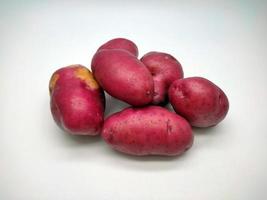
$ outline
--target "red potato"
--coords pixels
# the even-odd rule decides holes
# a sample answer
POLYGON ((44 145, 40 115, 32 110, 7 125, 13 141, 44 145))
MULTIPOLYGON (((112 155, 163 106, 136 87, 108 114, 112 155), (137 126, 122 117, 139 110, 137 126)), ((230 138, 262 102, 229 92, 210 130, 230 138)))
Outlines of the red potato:
POLYGON ((138 49, 135 43, 130 40, 123 38, 116 38, 107 42, 101 46, 99 48, 97 51, 105 49, 122 49, 127 51, 131 53, 137 57, 138 55, 138 49))
POLYGON ((173 81, 183 78, 183 70, 181 65, 178 60, 169 54, 160 52, 149 52, 142 57, 141 60, 149 70, 151 73, 153 77, 154 85, 154 94, 152 103, 156 105, 160 104, 164 104, 167 103, 167 95, 169 87, 173 81))
POLYGON ((229 103, 226 95, 220 88, 210 81, 204 78, 198 77, 191 77, 174 81, 169 89, 168 93, 170 102, 176 112, 181 115, 189 121, 192 126, 199 127, 206 127, 213 126, 217 124, 224 119, 228 111, 229 107, 229 103))
POLYGON ((151 75, 149 71, 142 62, 138 60, 135 56, 126 51, 117 49, 112 49, 110 50, 102 50, 97 52, 94 56, 92 60, 91 66, 94 76, 103 89, 109 93, 112 96, 134 106, 142 106, 148 104, 152 101, 153 95, 153 80, 151 75))
POLYGON ((80 65, 72 65, 60 69, 54 72, 50 80, 49 87, 51 100, 50 103, 51 111, 54 119, 58 126, 65 130, 71 134, 76 135, 97 135, 102 127, 104 119, 105 99, 103 91, 98 84, 94 79, 90 71, 86 68, 80 65))
POLYGON ((112 115, 106 119, 102 130, 101 135, 105 142, 118 151, 128 154, 140 156, 149 155, 158 155, 171 156, 180 155, 192 146, 193 142, 193 136, 191 127, 185 119, 176 114, 171 112, 164 108, 157 106, 149 106, 142 108, 128 108, 112 115))

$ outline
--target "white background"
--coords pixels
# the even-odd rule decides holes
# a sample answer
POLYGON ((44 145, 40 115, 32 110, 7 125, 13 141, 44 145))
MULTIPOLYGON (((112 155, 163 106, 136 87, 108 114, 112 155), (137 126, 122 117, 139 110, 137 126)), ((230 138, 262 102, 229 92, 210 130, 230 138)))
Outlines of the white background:
MULTIPOLYGON (((267 199, 267 133, 266 129, 267 111, 266 101, 267 97, 267 1, 137 1, 99 1, 0 1, 0 200, 49 200, 53 199, 68 200, 133 200, 137 199, 166 200, 198 199, 209 200, 236 200, 267 199), (48 82, 53 71, 60 67, 77 63, 90 67, 90 61, 95 51, 101 44, 115 37, 126 37, 134 41, 139 46, 140 56, 151 50, 164 51, 172 54, 182 63, 186 77, 191 76, 203 76, 213 81, 225 91, 230 100, 230 110, 225 120, 216 127, 208 129, 194 129, 195 141, 192 149, 182 156, 173 158, 155 157, 136 157, 123 155, 112 150, 98 137, 72 137, 62 132, 54 123, 49 108, 48 82)), ((107 97, 107 114, 120 110, 125 104, 107 97)))

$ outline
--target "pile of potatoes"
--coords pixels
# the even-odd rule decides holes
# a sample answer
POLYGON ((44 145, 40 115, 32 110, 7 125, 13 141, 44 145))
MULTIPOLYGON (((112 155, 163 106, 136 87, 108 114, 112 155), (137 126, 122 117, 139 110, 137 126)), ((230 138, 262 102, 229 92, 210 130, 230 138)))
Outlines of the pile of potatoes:
POLYGON ((146 155, 160 155, 171 156, 180 155, 192 146, 194 138, 191 127, 208 127, 216 125, 224 119, 229 109, 229 104, 226 94, 216 85, 203 77, 191 77, 185 78, 182 67, 178 60, 169 54, 155 51, 146 54, 138 60, 138 48, 132 41, 122 38, 117 38, 111 40, 99 47, 92 59, 91 66, 92 71, 81 65, 72 65, 61 68, 54 72, 49 82, 50 100, 50 106, 53 117, 58 126, 69 133, 75 135, 96 135, 100 134, 104 141, 114 149, 124 153, 141 156, 146 155), (133 106, 104 118, 105 104, 105 96, 104 91, 114 97, 133 106), (164 107, 169 101, 176 113, 170 111, 164 107))

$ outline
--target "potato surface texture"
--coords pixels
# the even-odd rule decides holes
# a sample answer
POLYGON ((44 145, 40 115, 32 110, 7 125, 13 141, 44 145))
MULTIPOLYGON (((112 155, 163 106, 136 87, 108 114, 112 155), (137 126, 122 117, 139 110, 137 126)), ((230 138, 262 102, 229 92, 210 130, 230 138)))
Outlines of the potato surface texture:
POLYGON ((216 85, 210 81, 204 78, 200 77, 191 77, 174 81, 169 89, 169 99, 171 104, 176 112, 188 120, 192 126, 199 127, 206 127, 213 126, 217 124, 224 119, 227 113, 229 108, 229 104, 228 99, 224 92, 216 85))
POLYGON ((65 67, 58 70, 53 74, 50 80, 49 86, 50 96, 50 105, 52 114, 54 119, 59 126, 71 134, 76 135, 98 135, 103 124, 104 117, 105 99, 103 91, 93 77, 91 72, 86 68, 80 65, 70 65, 72 66, 65 67))
POLYGON ((180 155, 192 146, 193 142, 193 136, 191 127, 185 119, 176 114, 171 112, 164 108, 157 106, 149 106, 142 108, 128 108, 112 115, 106 119, 101 134, 102 138, 114 149, 124 153, 138 156, 149 155, 158 155, 171 156, 180 155))
POLYGON ((169 87, 173 81, 183 78, 183 70, 181 65, 176 58, 175 58, 169 54, 161 52, 149 52, 142 57, 141 60, 149 70, 151 73, 153 77, 154 85, 154 94, 152 103, 156 105, 161 104, 167 103, 167 96, 169 87))
POLYGON ((97 52, 94 56, 92 60, 91 66, 94 76, 103 89, 107 92, 112 96, 118 99, 126 102, 134 106, 142 106, 148 104, 152 101, 153 95, 153 80, 151 75, 149 71, 142 62, 138 60, 135 56, 124 50, 114 49, 109 50, 102 50, 97 52))
POLYGON ((125 50, 129 52, 135 56, 137 57, 138 55, 138 49, 135 43, 130 40, 123 38, 116 38, 114 39, 113 39, 100 46, 97 51, 105 49, 121 49, 125 50))

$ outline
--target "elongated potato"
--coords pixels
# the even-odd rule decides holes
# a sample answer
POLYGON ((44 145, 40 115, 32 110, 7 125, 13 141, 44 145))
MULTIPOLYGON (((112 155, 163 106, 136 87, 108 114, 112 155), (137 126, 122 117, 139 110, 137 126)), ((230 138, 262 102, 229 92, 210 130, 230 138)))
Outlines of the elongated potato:
POLYGON ((161 155, 170 156, 179 155, 191 147, 193 143, 193 136, 191 127, 185 119, 176 114, 171 112, 164 108, 157 106, 149 106, 142 108, 128 108, 112 115, 106 119, 101 134, 102 138, 113 148, 121 152, 129 154, 141 156, 146 155, 161 155))
POLYGON ((138 60, 135 56, 124 50, 116 49, 111 49, 109 50, 105 49, 97 52, 94 56, 92 60, 91 66, 94 76, 103 89, 108 92, 112 96, 126 102, 134 106, 142 106, 148 104, 152 101, 153 95, 153 80, 151 75, 149 71, 142 62, 138 60))
POLYGON ((181 115, 189 121, 192 126, 199 127, 207 127, 216 125, 224 119, 227 113, 229 108, 229 104, 228 99, 224 92, 216 85, 210 81, 204 78, 200 77, 190 77, 188 78, 182 79, 174 81, 170 87, 168 93, 170 102, 176 112, 181 115))
POLYGON ((166 53, 161 52, 157 52, 153 51, 155 52, 150 52, 144 55, 141 59, 141 60, 149 70, 151 73, 153 77, 154 85, 154 94, 152 103, 155 105, 161 104, 165 104, 167 103, 168 91, 169 87, 173 81, 183 78, 183 70, 181 65, 178 60, 171 55, 166 53))
POLYGON ((110 40, 104 44, 99 47, 97 51, 105 49, 122 49, 127 51, 131 53, 135 56, 137 57, 138 55, 138 49, 135 43, 130 40, 123 38, 117 38, 110 40))
POLYGON ((94 79, 90 71, 86 68, 80 65, 70 65, 72 66, 65 67, 58 70, 53 74, 50 80, 49 86, 51 101, 50 100, 51 111, 54 119, 59 126, 71 134, 78 135, 97 135, 102 127, 104 116, 105 98, 102 90, 98 84, 94 79))

